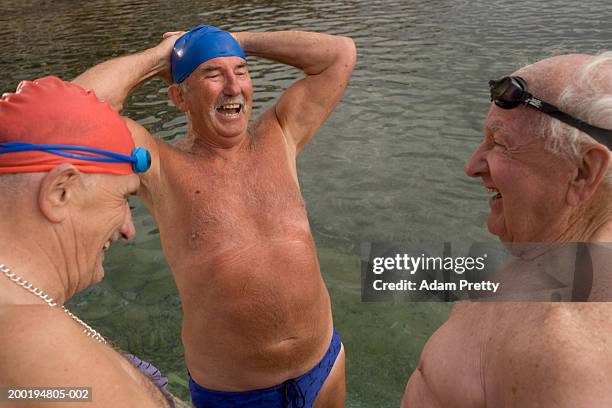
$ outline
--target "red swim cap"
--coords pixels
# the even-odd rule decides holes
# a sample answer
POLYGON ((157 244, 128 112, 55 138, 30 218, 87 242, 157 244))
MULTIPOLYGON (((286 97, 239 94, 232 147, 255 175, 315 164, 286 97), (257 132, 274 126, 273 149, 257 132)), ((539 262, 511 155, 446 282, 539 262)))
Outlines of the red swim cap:
MULTIPOLYGON (((105 102, 98 100, 93 91, 87 91, 76 85, 52 76, 30 81, 24 81, 19 84, 15 93, 4 94, 0 100, 0 142, 23 142, 39 144, 66 144, 97 148, 130 156, 134 147, 130 132, 122 118, 105 102)), ((0 173, 19 173, 46 172, 61 163, 71 163, 83 173, 104 173, 120 175, 134 174, 130 163, 113 163, 95 162, 63 157, 43 151, 25 151, 0 154, 0 173)))

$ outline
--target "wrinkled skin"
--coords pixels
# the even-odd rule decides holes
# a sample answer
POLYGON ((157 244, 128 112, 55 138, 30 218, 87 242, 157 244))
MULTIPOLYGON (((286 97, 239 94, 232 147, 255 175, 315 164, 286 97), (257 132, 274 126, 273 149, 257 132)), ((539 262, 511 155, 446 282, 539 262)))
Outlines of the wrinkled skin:
MULTIPOLYGON (((457 302, 447 322, 433 334, 424 347, 418 367, 408 381, 401 408, 557 407, 606 406, 612 404, 610 389, 612 337, 612 314, 608 303, 577 303, 457 302)), ((539 111, 522 107, 505 111, 492 104, 484 125, 484 139, 471 156, 466 166, 467 176, 481 178, 485 187, 493 189, 487 226, 503 243, 540 242, 610 242, 612 238, 608 199, 603 196, 602 178, 609 165, 609 151, 601 146, 590 147, 580 160, 572 161, 545 150, 544 143, 538 132, 539 111)), ((524 68, 516 73, 526 79, 533 94, 553 104, 557 102, 563 86, 578 68, 592 57, 581 55, 570 55, 552 58, 524 68)), ((592 252, 595 284, 610 289, 609 255, 601 260, 592 252)))

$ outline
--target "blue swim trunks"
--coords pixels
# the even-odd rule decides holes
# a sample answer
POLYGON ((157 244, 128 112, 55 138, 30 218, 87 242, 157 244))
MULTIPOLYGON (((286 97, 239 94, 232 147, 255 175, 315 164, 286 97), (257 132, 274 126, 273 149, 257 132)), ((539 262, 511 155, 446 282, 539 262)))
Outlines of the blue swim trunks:
POLYGON ((209 390, 197 384, 190 376, 189 385, 192 401, 196 408, 311 408, 315 401, 336 360, 341 348, 341 342, 339 334, 334 330, 331 344, 322 360, 313 368, 301 376, 294 379, 287 380, 282 384, 268 388, 243 392, 229 392, 209 390))

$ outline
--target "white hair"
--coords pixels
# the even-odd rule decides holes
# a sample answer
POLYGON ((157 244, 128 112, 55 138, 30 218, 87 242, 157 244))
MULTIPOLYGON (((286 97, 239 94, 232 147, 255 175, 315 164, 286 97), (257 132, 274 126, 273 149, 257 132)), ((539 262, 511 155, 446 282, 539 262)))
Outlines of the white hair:
MULTIPOLYGON (((598 55, 578 69, 573 79, 562 92, 556 106, 563 111, 594 126, 612 130, 612 50, 598 55)), ((578 158, 582 146, 589 144, 597 143, 594 139, 577 129, 547 115, 543 115, 542 119, 543 133, 547 138, 547 148, 553 152, 567 155, 573 158, 578 158)), ((606 177, 612 183, 612 168, 606 177)))

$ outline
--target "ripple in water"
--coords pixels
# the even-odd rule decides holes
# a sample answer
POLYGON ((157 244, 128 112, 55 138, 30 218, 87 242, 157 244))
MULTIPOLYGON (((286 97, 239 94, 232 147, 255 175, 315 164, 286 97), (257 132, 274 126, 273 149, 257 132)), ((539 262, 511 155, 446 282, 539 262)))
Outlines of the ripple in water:
MULTIPOLYGON (((483 226, 488 196, 477 180, 469 180, 463 173, 464 163, 481 138, 481 123, 488 109, 487 80, 507 74, 524 64, 559 52, 600 52, 610 45, 612 5, 606 0, 532 2, 520 0, 509 3, 501 0, 319 1, 297 3, 285 1, 201 2, 180 0, 171 2, 93 0, 85 3, 24 0, 18 3, 0 5, 0 22, 4 28, 0 49, 0 89, 12 92, 19 81, 54 74, 68 80, 99 61, 157 44, 162 33, 208 23, 230 30, 259 30, 300 29, 353 36, 358 46, 358 62, 352 82, 342 102, 299 159, 300 180, 320 252, 321 266, 334 300, 335 319, 350 350, 348 364, 348 407, 397 407, 408 374, 414 369, 423 342, 446 316, 445 305, 376 306, 359 304, 359 260, 354 254, 362 240, 410 241, 490 240, 483 226)), ((171 374, 173 391, 187 398, 180 340, 180 303, 160 250, 158 232, 146 212, 139 205, 134 218, 140 234, 134 246, 112 250, 105 282, 75 300, 78 310, 118 344, 154 361, 171 374)), ((167 100, 164 83, 155 80, 144 85, 132 97, 124 112, 164 139, 173 143, 186 132, 187 120, 167 100)), ((280 92, 300 75, 295 69, 252 58, 251 69, 255 90, 254 115, 270 107, 280 92)))

